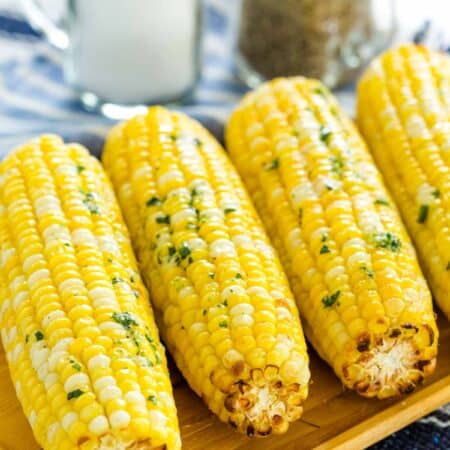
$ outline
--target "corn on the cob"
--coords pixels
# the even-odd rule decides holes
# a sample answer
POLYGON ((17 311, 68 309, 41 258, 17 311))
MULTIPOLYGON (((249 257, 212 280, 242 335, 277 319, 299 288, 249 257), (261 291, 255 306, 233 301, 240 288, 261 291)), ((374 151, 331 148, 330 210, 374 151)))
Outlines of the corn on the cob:
POLYGON ((405 222, 416 245, 422 265, 438 305, 450 319, 450 220, 448 216, 450 195, 450 58, 446 55, 431 51, 423 47, 410 44, 387 52, 372 63, 360 82, 358 89, 358 124, 369 145, 404 218, 405 222))
POLYGON ((130 230, 144 276, 150 291, 162 335, 179 368, 193 389, 221 419, 250 436, 285 432, 289 423, 300 416, 308 388, 309 372, 304 338, 296 307, 285 276, 238 176, 217 141, 199 124, 185 116, 154 106, 148 112, 116 127, 109 136, 103 157, 105 167, 112 180, 130 230))
POLYGON ((273 80, 247 95, 230 118, 226 134, 228 149, 280 254, 293 288, 308 337, 320 354, 334 369, 345 385, 365 396, 382 398, 409 391, 434 369, 437 346, 437 332, 429 291, 416 260, 416 256, 396 210, 362 141, 351 122, 340 109, 329 93, 319 82, 298 77, 273 80))
POLYGON ((176 412, 164 352, 149 304, 147 292, 138 273, 129 238, 110 185, 99 163, 81 145, 64 144, 59 137, 44 136, 17 149, 0 164, 0 326, 2 339, 16 392, 39 444, 46 450, 99 449, 179 449, 180 441, 176 412))

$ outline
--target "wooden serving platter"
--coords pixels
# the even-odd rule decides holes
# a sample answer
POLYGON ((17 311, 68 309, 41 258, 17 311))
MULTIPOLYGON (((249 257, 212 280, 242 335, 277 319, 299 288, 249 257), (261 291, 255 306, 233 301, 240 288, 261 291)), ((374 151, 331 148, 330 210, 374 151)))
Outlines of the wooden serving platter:
MULTIPOLYGON (((450 325, 444 318, 439 318, 440 340, 438 363, 435 373, 414 393, 396 400, 388 400, 382 401, 365 399, 349 391, 345 391, 330 369, 311 351, 312 384, 309 397, 305 405, 305 413, 299 421, 293 424, 285 435, 253 440, 239 434, 217 420, 190 389, 177 373, 173 374, 175 389, 175 396, 179 414, 184 450, 278 450, 355 450, 364 448, 425 415, 442 405, 450 401, 450 325)), ((0 450, 39 450, 15 395, 9 374, 4 354, 0 347, 0 450)))

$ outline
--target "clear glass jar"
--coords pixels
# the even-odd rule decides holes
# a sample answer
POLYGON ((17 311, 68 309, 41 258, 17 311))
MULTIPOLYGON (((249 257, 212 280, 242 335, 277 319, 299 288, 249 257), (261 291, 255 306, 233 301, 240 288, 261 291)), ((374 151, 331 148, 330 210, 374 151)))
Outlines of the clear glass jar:
POLYGON ((355 78, 359 68, 390 43, 395 29, 395 12, 393 0, 242 0, 236 55, 236 62, 238 74, 249 86, 254 87, 262 81, 278 76, 302 75, 320 79, 331 88, 350 82, 355 78))

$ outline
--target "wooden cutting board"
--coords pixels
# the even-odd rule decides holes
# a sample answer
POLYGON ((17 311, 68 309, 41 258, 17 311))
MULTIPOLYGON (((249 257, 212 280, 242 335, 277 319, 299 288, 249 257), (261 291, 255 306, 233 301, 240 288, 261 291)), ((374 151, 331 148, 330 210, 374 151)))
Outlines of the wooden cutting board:
MULTIPOLYGON (((396 400, 367 400, 349 391, 345 391, 330 369, 311 351, 312 386, 302 419, 292 425, 285 435, 252 440, 238 434, 215 418, 174 370, 175 396, 179 414, 184 450, 277 450, 335 450, 362 449, 423 416, 442 405, 450 401, 450 325, 444 318, 439 318, 440 340, 438 363, 435 373, 414 393, 396 400)), ((0 450, 39 450, 14 393, 3 351, 0 348, 0 450)))

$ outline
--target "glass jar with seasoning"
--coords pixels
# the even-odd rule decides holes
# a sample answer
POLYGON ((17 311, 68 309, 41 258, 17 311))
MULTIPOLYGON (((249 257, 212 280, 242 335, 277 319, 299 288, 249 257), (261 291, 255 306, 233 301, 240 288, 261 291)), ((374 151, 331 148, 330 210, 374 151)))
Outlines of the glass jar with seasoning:
POLYGON ((359 68, 390 43, 395 29, 395 13, 393 0, 242 0, 236 56, 236 60, 238 74, 249 86, 254 87, 265 79, 282 76, 302 75, 320 79, 331 88, 344 84, 353 80, 359 68))

